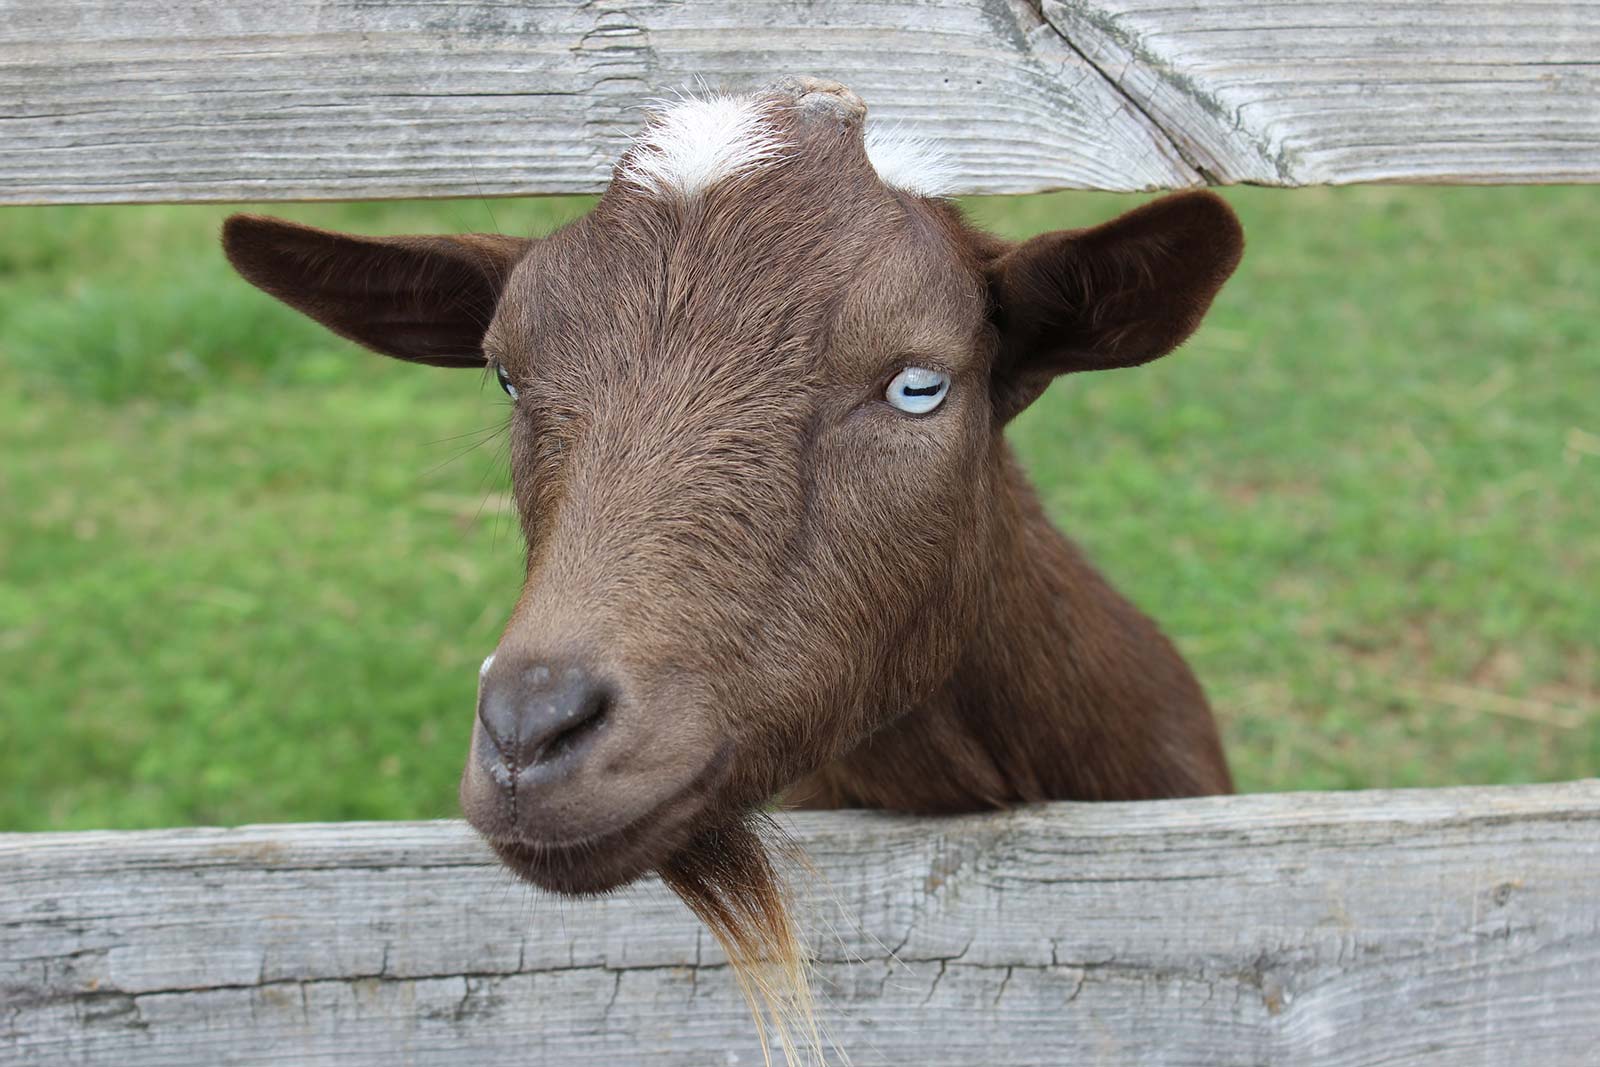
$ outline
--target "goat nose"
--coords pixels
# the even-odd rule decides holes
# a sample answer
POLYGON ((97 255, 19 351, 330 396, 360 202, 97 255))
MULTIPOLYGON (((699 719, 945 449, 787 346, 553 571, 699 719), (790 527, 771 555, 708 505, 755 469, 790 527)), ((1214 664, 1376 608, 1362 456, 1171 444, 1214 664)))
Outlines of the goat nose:
POLYGON ((497 659, 484 674, 479 698, 478 717, 500 757, 512 773, 550 762, 584 747, 604 720, 612 699, 608 687, 585 668, 572 664, 523 663, 502 665, 497 659))

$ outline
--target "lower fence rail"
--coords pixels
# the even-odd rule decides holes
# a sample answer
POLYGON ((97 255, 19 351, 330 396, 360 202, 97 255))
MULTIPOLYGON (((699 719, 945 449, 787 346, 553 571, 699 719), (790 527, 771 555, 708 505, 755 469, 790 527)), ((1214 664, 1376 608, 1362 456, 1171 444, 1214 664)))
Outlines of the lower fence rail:
MULTIPOLYGON (((794 877, 813 952, 821 1019, 842 1063, 969 1067, 1023 1064, 1548 1067, 1600 1064, 1600 780, 1536 786, 1249 796, 1132 804, 1055 804, 984 816, 923 819, 868 813, 795 814, 785 818, 816 869, 794 877)), ((756 1030, 723 955, 685 908, 653 881, 601 899, 563 900, 517 884, 460 822, 256 826, 228 829, 0 835, 0 1065, 179 1067, 186 1065, 751 1065, 762 1061, 756 1030)))

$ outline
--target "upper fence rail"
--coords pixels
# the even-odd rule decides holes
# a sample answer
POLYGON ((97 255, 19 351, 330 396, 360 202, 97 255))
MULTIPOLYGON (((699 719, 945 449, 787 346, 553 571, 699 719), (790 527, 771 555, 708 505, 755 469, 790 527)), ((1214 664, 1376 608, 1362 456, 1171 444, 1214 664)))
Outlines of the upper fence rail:
POLYGON ((750 89, 786 72, 836 77, 863 95, 875 115, 944 142, 959 165, 959 192, 1012 193, 1067 187, 1132 190, 1238 183, 1297 185, 1383 181, 1540 183, 1600 181, 1600 0, 1419 0, 1376 4, 1364 0, 834 0, 255 0, 0 0, 0 204, 481 196, 598 192, 640 117, 640 102, 691 87, 750 89))

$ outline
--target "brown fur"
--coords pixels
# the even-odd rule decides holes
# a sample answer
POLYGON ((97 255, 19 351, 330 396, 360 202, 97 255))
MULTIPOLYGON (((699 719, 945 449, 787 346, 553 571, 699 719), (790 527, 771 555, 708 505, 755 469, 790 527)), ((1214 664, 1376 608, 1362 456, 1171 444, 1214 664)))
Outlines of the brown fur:
POLYGON ((493 236, 357 238, 245 215, 228 220, 223 239, 230 260, 252 282, 345 336, 387 354, 422 362, 503 366, 521 394, 511 414, 513 485, 528 543, 527 580, 483 688, 512 712, 531 696, 530 665, 566 663, 600 703, 577 753, 535 774, 477 722, 461 791, 465 812, 519 875, 561 892, 601 892, 656 869, 721 933, 780 945, 787 929, 765 855, 747 828, 752 812, 782 792, 792 804, 957 812, 1056 798, 1125 799, 1227 792, 1232 786, 1211 713, 1190 669, 1155 625, 1120 596, 1048 522, 1003 438, 1003 426, 1059 373, 1135 365, 1163 355, 1191 333, 1242 253, 1240 229, 1224 202, 1204 192, 1167 197, 1093 230, 1052 232, 1014 246, 970 228, 951 205, 886 188, 865 159, 858 110, 842 88, 790 89, 770 95, 774 119, 800 148, 785 161, 726 179, 694 199, 663 198, 618 181, 589 216, 537 243, 493 236), (908 364, 948 371, 951 393, 933 414, 908 417, 882 401, 886 382, 908 364))

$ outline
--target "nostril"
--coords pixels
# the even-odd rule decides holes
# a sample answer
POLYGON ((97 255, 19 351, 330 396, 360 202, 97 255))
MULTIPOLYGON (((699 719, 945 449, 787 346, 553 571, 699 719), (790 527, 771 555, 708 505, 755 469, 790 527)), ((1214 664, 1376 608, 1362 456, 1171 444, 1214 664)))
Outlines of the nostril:
POLYGON ((613 700, 608 686, 585 667, 569 664, 533 663, 510 664, 496 661, 484 675, 477 716, 504 763, 514 771, 550 763, 575 754, 591 740, 604 724, 613 700))
POLYGON ((571 720, 571 724, 559 730, 545 741, 533 758, 532 763, 542 763, 556 760, 586 744, 605 724, 610 703, 608 695, 601 691, 595 693, 591 701, 571 720))

